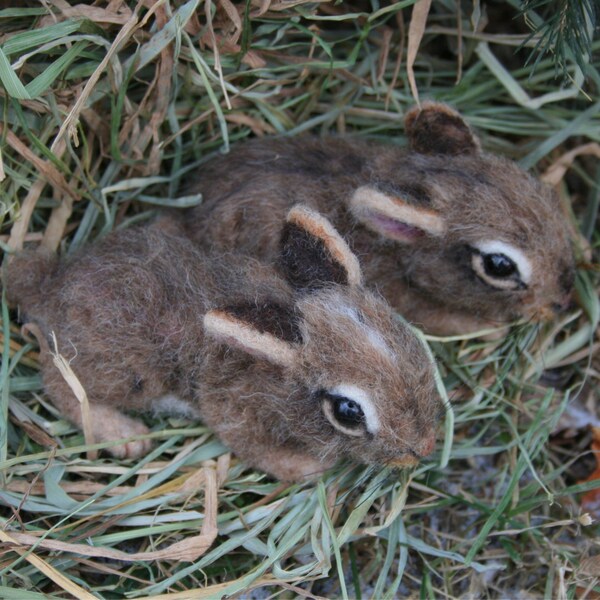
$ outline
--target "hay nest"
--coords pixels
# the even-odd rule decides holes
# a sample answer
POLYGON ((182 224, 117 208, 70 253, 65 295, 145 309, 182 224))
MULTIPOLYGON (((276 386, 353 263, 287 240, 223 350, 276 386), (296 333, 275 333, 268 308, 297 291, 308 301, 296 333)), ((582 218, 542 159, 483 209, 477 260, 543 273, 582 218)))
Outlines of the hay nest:
POLYGON ((600 448, 595 403, 598 399, 598 273, 593 261, 598 241, 600 105, 596 100, 600 78, 592 60, 566 65, 567 78, 561 86, 552 55, 538 56, 528 23, 540 24, 540 15, 529 11, 527 21, 510 2, 475 3, 462 13, 454 2, 344 3, 289 1, 103 0, 85 4, 48 0, 0 10, 1 183, 0 240, 4 252, 35 244, 66 254, 111 230, 151 218, 163 206, 190 206, 202 199, 178 193, 189 170, 201 171, 204 160, 246 137, 332 131, 403 143, 402 116, 418 95, 450 103, 478 130, 486 149, 511 156, 556 186, 579 239, 578 308, 560 321, 544 327, 521 324, 502 342, 463 337, 430 341, 455 411, 454 431, 434 459, 411 472, 394 473, 342 465, 316 484, 284 486, 240 464, 201 424, 171 419, 149 421, 157 444, 150 455, 134 463, 96 456, 80 434, 44 398, 35 346, 2 301, 3 360, 0 375, 0 492, 1 596, 7 598, 67 597, 104 598, 327 597, 571 597, 598 594, 597 490, 600 483, 584 460, 600 448))

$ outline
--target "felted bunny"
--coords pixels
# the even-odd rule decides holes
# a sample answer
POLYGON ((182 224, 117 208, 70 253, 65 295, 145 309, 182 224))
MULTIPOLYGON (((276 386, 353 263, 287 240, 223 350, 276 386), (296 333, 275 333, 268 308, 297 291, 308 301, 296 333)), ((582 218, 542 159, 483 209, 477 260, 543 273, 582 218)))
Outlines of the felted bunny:
MULTIPOLYGON (((89 397, 92 433, 96 441, 115 440, 149 432, 145 424, 123 411, 145 412, 168 411, 202 419, 241 459, 285 481, 315 476, 342 458, 373 464, 411 465, 434 450, 437 423, 445 409, 435 385, 433 366, 426 348, 409 326, 397 319, 386 301, 364 287, 359 261, 327 219, 305 206, 295 206, 281 225, 277 265, 271 265, 240 255, 209 255, 183 236, 177 223, 163 220, 152 225, 115 232, 64 260, 29 252, 15 256, 5 272, 4 282, 10 303, 18 305, 24 320, 39 328, 44 387, 58 410, 82 429, 81 405, 54 365, 52 333, 56 336, 58 352, 66 358, 89 397)), ((137 457, 150 450, 149 440, 136 440, 108 448, 117 457, 137 457)))
POLYGON ((182 222, 189 237, 199 246, 244 253, 264 260, 277 256, 279 232, 285 214, 295 203, 302 202, 327 216, 361 260, 367 285, 380 291, 396 310, 428 332, 441 334, 464 333, 519 319, 547 319, 569 306, 574 280, 574 262, 568 227, 555 192, 519 168, 513 161, 481 151, 480 142, 460 115, 444 104, 431 102, 409 111, 405 117, 408 150, 352 137, 331 137, 262 138, 238 145, 227 155, 213 159, 200 168, 187 192, 202 192, 203 202, 183 215, 182 222))

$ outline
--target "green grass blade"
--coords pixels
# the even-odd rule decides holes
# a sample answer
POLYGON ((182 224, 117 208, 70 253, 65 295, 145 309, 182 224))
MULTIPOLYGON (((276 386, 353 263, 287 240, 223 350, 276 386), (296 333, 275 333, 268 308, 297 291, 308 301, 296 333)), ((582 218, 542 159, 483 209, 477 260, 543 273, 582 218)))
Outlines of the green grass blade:
POLYGON ((69 65, 72 61, 76 59, 87 46, 87 42, 77 42, 71 47, 55 61, 48 66, 44 71, 28 84, 24 86, 31 98, 36 98, 41 95, 52 86, 55 81, 69 65))
POLYGON ((14 98, 27 100, 32 98, 29 93, 12 68, 3 50, 0 47, 0 79, 8 95, 14 98))
POLYGON ((59 23, 48 26, 43 28, 16 34, 8 39, 2 46, 2 50, 7 57, 15 54, 19 55, 29 50, 60 39, 65 37, 80 30, 83 22, 82 20, 66 20, 59 23))

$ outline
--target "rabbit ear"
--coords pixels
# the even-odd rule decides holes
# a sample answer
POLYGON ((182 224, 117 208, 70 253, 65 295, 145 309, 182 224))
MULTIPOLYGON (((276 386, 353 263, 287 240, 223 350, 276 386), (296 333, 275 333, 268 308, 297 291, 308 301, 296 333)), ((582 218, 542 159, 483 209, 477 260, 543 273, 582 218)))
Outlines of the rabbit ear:
POLYGON ((420 107, 415 107, 406 114, 404 122, 406 132, 411 150, 423 154, 459 155, 466 154, 477 154, 480 150, 480 143, 460 114, 443 103, 427 102, 420 107))
POLYGON ((262 303, 260 306, 254 303, 231 306, 221 309, 213 309, 206 313, 203 320, 204 329, 207 334, 230 346, 244 351, 252 355, 284 367, 292 367, 296 360, 298 343, 302 341, 301 334, 292 311, 281 305, 274 303, 262 303))
POLYGON ((314 289, 330 283, 336 283, 354 286, 362 285, 362 274, 358 260, 341 236, 325 217, 303 205, 296 205, 289 211, 282 235, 281 245, 280 264, 289 282, 297 289, 314 289))
POLYGON ((368 228, 388 238, 405 243, 413 243, 423 236, 442 236, 446 230, 445 220, 435 211, 428 208, 419 207, 408 203, 401 198, 385 194, 372 187, 362 186, 356 190, 350 200, 350 208, 355 217, 368 228))

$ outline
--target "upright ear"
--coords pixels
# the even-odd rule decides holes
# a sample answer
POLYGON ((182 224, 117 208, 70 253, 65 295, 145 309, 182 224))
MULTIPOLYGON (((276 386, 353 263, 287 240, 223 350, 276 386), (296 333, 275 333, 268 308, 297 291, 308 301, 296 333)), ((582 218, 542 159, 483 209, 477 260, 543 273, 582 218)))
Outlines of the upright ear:
POLYGON ((219 309, 213 309, 206 313, 203 320, 205 333, 232 347, 242 350, 254 356, 284 367, 292 367, 296 361, 298 350, 298 345, 302 340, 301 333, 292 310, 279 304, 250 302, 219 309))
POLYGON ((446 230, 446 222, 436 211, 411 204, 400 197, 388 195, 370 186, 362 186, 356 190, 350 200, 350 210, 357 220, 373 231, 393 240, 406 243, 413 243, 425 236, 442 236, 446 230))
POLYGON ((411 150, 423 154, 462 155, 475 154, 480 151, 480 143, 460 114, 444 104, 433 102, 425 102, 421 108, 415 107, 406 114, 404 122, 406 132, 411 150))
POLYGON ((328 220, 316 212, 303 205, 296 205, 289 211, 283 231, 281 242, 280 264, 288 281, 297 289, 312 290, 331 283, 336 283, 353 286, 362 285, 362 274, 358 260, 344 240, 328 220))

